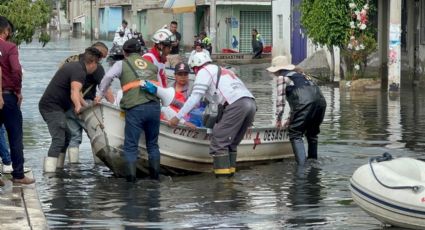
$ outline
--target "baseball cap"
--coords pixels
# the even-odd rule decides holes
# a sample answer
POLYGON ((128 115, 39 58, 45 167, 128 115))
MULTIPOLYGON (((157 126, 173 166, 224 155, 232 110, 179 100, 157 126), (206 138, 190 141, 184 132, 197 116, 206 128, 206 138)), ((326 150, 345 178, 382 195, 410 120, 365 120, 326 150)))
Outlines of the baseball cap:
POLYGON ((190 72, 190 68, 189 65, 183 62, 179 62, 181 63, 176 64, 175 69, 175 74, 180 73, 188 73, 190 72))

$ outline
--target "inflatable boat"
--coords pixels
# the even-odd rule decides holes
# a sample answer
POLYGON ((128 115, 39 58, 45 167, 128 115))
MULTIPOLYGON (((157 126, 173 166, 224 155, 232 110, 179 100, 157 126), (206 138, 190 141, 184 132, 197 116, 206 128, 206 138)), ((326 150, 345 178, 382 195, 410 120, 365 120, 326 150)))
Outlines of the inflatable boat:
POLYGON ((350 189, 354 202, 370 215, 382 222, 394 226, 415 229, 425 229, 425 162, 411 158, 403 157, 394 159, 390 154, 384 152, 383 156, 371 158, 368 163, 360 167, 355 171, 350 180, 350 189))

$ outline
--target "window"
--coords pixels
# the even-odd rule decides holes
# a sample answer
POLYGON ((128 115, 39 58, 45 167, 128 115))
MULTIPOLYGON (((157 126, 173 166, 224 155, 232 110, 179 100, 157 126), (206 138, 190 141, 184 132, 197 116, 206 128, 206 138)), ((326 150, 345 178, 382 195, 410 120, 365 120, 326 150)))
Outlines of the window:
POLYGON ((284 15, 280 14, 278 16, 278 33, 279 39, 283 39, 283 16, 284 15))

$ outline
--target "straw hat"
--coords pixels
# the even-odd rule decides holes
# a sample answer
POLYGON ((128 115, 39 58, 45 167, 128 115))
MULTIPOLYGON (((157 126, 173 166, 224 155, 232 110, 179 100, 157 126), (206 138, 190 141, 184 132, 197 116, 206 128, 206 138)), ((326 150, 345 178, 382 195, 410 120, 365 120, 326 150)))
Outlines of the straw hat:
POLYGON ((271 67, 267 68, 268 71, 273 73, 275 72, 283 69, 288 70, 293 70, 295 69, 295 65, 291 64, 287 56, 278 56, 274 58, 273 58, 272 62, 271 67))

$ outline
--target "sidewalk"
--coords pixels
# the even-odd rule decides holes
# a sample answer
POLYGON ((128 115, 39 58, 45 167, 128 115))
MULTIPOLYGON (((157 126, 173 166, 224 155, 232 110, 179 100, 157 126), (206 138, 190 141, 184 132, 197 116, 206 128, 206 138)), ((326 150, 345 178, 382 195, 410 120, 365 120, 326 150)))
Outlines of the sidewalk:
MULTIPOLYGON (((9 179, 11 175, 4 175, 3 180, 6 185, 0 188, 0 229, 17 230, 40 230, 48 229, 47 222, 41 207, 36 188, 35 183, 30 185, 13 185, 9 179)), ((32 171, 26 173, 26 176, 33 178, 32 171)))

